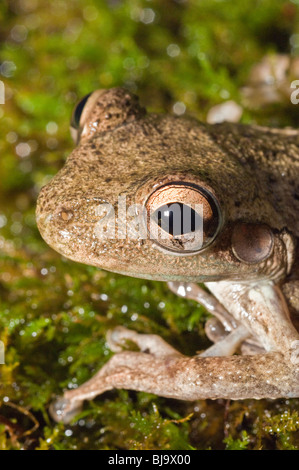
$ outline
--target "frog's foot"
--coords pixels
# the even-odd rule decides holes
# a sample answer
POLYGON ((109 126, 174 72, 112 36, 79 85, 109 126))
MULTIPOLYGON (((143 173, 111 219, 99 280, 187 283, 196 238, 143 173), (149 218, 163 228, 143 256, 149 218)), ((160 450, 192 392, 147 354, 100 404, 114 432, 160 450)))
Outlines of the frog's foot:
POLYGON ((221 337, 222 338, 206 350, 200 354, 201 357, 224 356, 228 356, 233 354, 237 351, 240 346, 250 335, 246 327, 240 325, 235 329, 231 332, 221 337))
MULTIPOLYGON (((126 388, 126 380, 131 378, 129 372, 133 363, 133 359, 137 359, 139 366, 151 359, 165 359, 165 367, 171 361, 184 358, 184 356, 157 335, 147 334, 141 334, 120 326, 112 330, 107 333, 107 342, 111 350, 117 353, 98 373, 97 375, 77 389, 65 392, 64 396, 57 399, 51 406, 49 411, 55 421, 63 421, 65 424, 70 423, 81 410, 83 405, 84 400, 93 398, 97 395, 113 388, 126 388), (131 351, 126 352, 121 352, 128 343, 128 341, 135 343, 140 349, 141 353, 135 353, 131 351), (105 386, 105 382, 109 383, 108 377, 114 384, 114 380, 121 381, 124 375, 123 386, 105 386), (126 357, 128 364, 128 373, 122 371, 126 357), (111 370, 118 367, 122 373, 111 374, 111 370)), ((201 357, 226 356, 232 355, 236 351, 240 345, 248 336, 248 332, 245 327, 239 326, 230 333, 224 335, 212 346, 200 354, 201 357)), ((136 378, 137 382, 142 379, 136 378)))
POLYGON ((75 401, 77 400, 70 400, 64 397, 60 397, 54 402, 50 405, 49 412, 52 418, 57 422, 63 421, 66 425, 71 422, 82 410, 83 406, 83 401, 81 400, 75 401))
MULTIPOLYGON (((234 399, 255 398, 271 398, 299 396, 299 379, 297 369, 279 353, 270 353, 251 356, 243 356, 215 357, 215 347, 220 348, 222 341, 208 349, 200 356, 186 357, 167 344, 164 340, 155 335, 144 335, 120 327, 109 333, 109 343, 118 348, 128 340, 132 341, 143 350, 139 352, 125 351, 116 353, 102 368, 94 377, 76 389, 67 391, 51 407, 51 415, 57 421, 69 423, 81 409, 84 400, 90 400, 110 389, 128 389, 147 392, 166 397, 187 400, 226 398, 234 399)), ((235 344, 243 339, 245 332, 237 328, 222 340, 227 343, 229 338, 235 344)), ((225 353, 225 347, 223 346, 218 354, 225 353)), ((230 346, 226 344, 226 352, 230 346)))
POLYGON ((205 330, 207 337, 216 344, 200 355, 209 356, 218 355, 220 356, 231 355, 237 352, 246 355, 259 354, 263 354, 265 350, 256 339, 251 336, 246 328, 241 325, 229 333, 225 329, 223 325, 216 317, 213 317, 208 319, 205 325, 205 330))
POLYGON ((228 334, 223 325, 216 317, 211 317, 206 321, 205 326, 205 332, 209 340, 213 342, 214 343, 216 343, 224 339, 228 334))
POLYGON ((168 356, 182 356, 182 354, 180 353, 167 343, 163 339, 157 335, 151 334, 140 334, 132 330, 119 326, 114 329, 109 331, 107 335, 107 342, 110 348, 114 352, 119 352, 123 350, 127 342, 128 341, 132 341, 139 347, 140 351, 151 354, 158 357, 168 356))
MULTIPOLYGON (((286 360, 281 353, 269 353, 252 356, 207 357, 205 352, 203 356, 187 357, 181 354, 168 345, 160 338, 152 335, 140 335, 120 327, 110 334, 110 342, 118 345, 129 339, 142 347, 143 352, 124 351, 116 353, 100 370, 94 377, 76 389, 66 391, 63 396, 51 406, 52 417, 57 421, 69 423, 80 410, 84 400, 92 400, 98 395, 112 389, 127 389, 146 392, 170 398, 185 400, 228 398, 233 399, 258 398, 274 398, 299 396, 299 380, 297 368, 286 360)), ((238 331, 238 335, 242 336, 242 332, 238 331)), ((230 334, 237 334, 236 330, 230 334)))
MULTIPOLYGON (((182 354, 167 343, 162 338, 157 335, 149 334, 140 334, 135 331, 119 326, 114 329, 109 331, 107 335, 107 341, 108 345, 112 351, 117 353, 122 351, 125 348, 127 341, 132 341, 139 347, 140 351, 150 354, 157 357, 182 357, 182 354)), ((229 333, 225 332, 221 338, 217 338, 217 342, 199 355, 203 357, 216 356, 226 356, 234 354, 241 344, 248 338, 249 334, 248 330, 243 326, 241 325, 229 333)))
POLYGON ((196 301, 205 307, 207 311, 214 316, 206 322, 205 331, 207 336, 215 345, 202 354, 207 355, 219 355, 223 356, 232 354, 240 349, 241 353, 245 355, 250 354, 260 354, 266 352, 257 339, 251 336, 246 331, 234 318, 226 309, 215 297, 195 283, 188 283, 171 281, 167 283, 170 290, 179 296, 196 301), (232 334, 235 329, 239 330, 236 334, 232 334))
MULTIPOLYGON (((91 399, 95 396, 114 387, 112 386, 105 388, 106 377, 110 376, 110 370, 114 368, 114 362, 118 362, 118 358, 123 359, 126 353, 121 351, 128 345, 128 341, 134 342, 139 348, 142 353, 144 353, 147 361, 151 357, 165 357, 169 358, 182 357, 184 356, 176 350, 157 335, 149 334, 140 334, 132 330, 119 326, 114 329, 109 331, 107 335, 107 343, 112 351, 118 353, 99 371, 97 375, 77 389, 65 392, 63 396, 58 398, 55 402, 51 404, 49 411, 53 419, 58 422, 61 421, 66 424, 71 422, 74 418, 82 409, 83 401, 87 399, 91 399), (97 383, 101 380, 104 388, 101 392, 97 383)), ((135 354, 141 354, 128 351, 129 358, 135 354)))

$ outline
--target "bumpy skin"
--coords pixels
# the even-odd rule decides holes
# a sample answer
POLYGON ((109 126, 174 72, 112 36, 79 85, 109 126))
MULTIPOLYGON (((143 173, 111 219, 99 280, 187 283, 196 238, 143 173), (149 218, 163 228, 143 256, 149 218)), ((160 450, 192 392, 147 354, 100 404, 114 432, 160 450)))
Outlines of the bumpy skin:
POLYGON ((75 390, 69 391, 53 406, 52 413, 55 419, 69 421, 84 401, 112 388, 131 388, 182 399, 213 398, 223 397, 231 398, 299 396, 299 381, 296 354, 299 336, 288 315, 299 313, 299 133, 295 130, 279 130, 232 124, 207 125, 190 118, 148 114, 139 106, 137 98, 120 88, 98 91, 88 102, 80 120, 79 144, 55 178, 40 192, 37 208, 37 223, 43 237, 51 247, 73 260, 127 275, 170 282, 171 289, 184 297, 198 298, 223 324, 226 337, 201 356, 187 358, 163 343, 160 338, 141 335, 122 329, 112 335, 111 346, 120 345, 129 337, 139 345, 141 353, 118 352, 93 379, 75 390), (177 181, 199 185, 205 188, 217 199, 222 216, 218 233, 211 245, 195 254, 179 255, 161 248, 150 237, 133 239, 127 236, 132 229, 132 220, 128 217, 125 227, 117 226, 122 237, 106 239, 95 235, 99 218, 98 206, 105 202, 110 204, 117 210, 118 196, 126 196, 126 205, 139 204, 141 208, 157 187, 177 181), (215 297, 214 303, 201 292, 191 282, 204 282, 215 297), (264 244, 260 245, 248 234, 260 231, 264 244), (241 344, 244 355, 221 357, 235 352, 241 344), (258 258, 264 250, 267 256, 258 258), (142 347, 150 342, 150 347, 142 347))

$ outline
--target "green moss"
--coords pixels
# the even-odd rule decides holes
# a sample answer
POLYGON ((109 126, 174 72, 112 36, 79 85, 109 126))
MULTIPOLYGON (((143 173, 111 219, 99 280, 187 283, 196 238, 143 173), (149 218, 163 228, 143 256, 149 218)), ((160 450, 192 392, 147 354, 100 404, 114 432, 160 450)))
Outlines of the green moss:
MULTIPOLYGON (((228 98, 240 101, 240 88, 245 83, 250 67, 268 52, 290 52, 289 37, 296 32, 297 9, 295 2, 266 0, 220 1, 73 0, 53 2, 22 0, 0 2, 1 31, 0 36, 1 76, 6 88, 6 104, 0 106, 0 300, 0 337, 6 347, 6 364, 0 366, 0 449, 139 449, 298 448, 297 400, 226 402, 221 401, 190 404, 134 392, 112 391, 86 405, 78 423, 70 426, 57 425, 49 418, 48 407, 53 397, 67 387, 74 387, 86 380, 107 361, 111 354, 105 342, 106 330, 120 324, 144 332, 158 333, 187 355, 207 346, 203 328, 207 313, 194 302, 177 298, 161 283, 126 278, 67 261, 46 246, 35 227, 34 208, 39 190, 61 167, 72 146, 67 124, 77 98, 96 88, 122 85, 138 93, 149 110, 172 112, 173 103, 180 101, 185 103, 188 112, 203 120, 211 106, 228 98), (177 54, 170 56, 168 46, 175 43, 177 54)), ((280 107, 257 110, 245 109, 243 121, 282 125, 297 125, 295 114, 287 103, 280 107)))
POLYGON ((245 430, 241 432, 241 439, 235 439, 235 440, 230 436, 224 439, 224 441, 226 444, 226 450, 247 450, 248 446, 250 442, 250 439, 245 430))

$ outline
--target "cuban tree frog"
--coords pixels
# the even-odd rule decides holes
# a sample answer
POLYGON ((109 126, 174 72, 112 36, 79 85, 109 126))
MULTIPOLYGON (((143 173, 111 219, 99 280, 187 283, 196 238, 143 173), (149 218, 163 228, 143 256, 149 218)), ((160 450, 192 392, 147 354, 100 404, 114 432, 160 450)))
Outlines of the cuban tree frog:
POLYGON ((74 110, 71 127, 73 137, 77 145, 58 174, 41 190, 37 205, 37 222, 41 235, 50 246, 72 260, 130 276, 169 282, 170 288, 179 295, 202 303, 213 316, 206 324, 206 331, 213 345, 194 357, 184 356, 156 335, 145 335, 120 327, 109 333, 108 342, 115 354, 95 376, 76 389, 67 391, 52 405, 52 416, 67 423, 80 409, 83 402, 113 388, 134 389, 183 400, 299 397, 299 336, 295 325, 299 310, 299 131, 227 123, 208 125, 191 118, 147 113, 140 105, 136 96, 121 88, 107 90, 97 90, 83 99, 74 110), (122 350, 122 345, 129 339, 137 344, 140 352, 122 350))

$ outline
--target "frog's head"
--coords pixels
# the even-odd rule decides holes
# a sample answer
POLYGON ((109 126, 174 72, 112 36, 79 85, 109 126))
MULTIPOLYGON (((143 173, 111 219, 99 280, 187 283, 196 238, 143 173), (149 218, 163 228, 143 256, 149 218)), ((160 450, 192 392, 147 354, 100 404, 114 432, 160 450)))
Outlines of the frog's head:
POLYGON ((49 184, 41 190, 37 207, 37 221, 39 229, 46 242, 61 254, 73 260, 132 276, 159 280, 202 281, 216 281, 221 279, 244 280, 284 275, 288 265, 288 238, 282 231, 281 222, 255 182, 253 177, 236 158, 221 149, 214 140, 208 126, 190 118, 147 114, 139 104, 136 96, 121 88, 107 90, 99 90, 87 96, 76 106, 71 123, 71 132, 77 146, 68 158, 65 165, 49 184))

